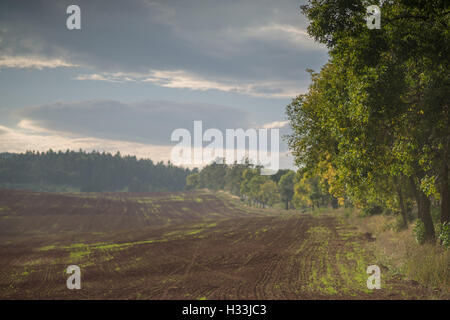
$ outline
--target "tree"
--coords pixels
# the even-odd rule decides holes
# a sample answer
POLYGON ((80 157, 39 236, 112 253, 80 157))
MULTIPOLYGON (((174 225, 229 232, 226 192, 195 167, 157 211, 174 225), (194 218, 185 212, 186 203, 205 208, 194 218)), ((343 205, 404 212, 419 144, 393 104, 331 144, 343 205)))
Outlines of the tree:
POLYGON ((255 174, 251 179, 248 184, 249 192, 248 196, 249 195, 250 199, 253 203, 254 204, 259 205, 263 205, 264 208, 264 202, 263 200, 264 196, 261 191, 261 188, 263 184, 268 180, 267 176, 262 176, 258 174, 255 174))
POLYGON ((212 164, 205 166, 201 171, 199 177, 199 185, 203 188, 207 188, 213 190, 219 190, 224 188, 227 165, 225 164, 212 163, 212 164))
POLYGON ((293 202, 296 207, 310 207, 314 210, 316 207, 325 206, 331 203, 331 198, 327 191, 324 192, 320 182, 319 176, 309 177, 307 173, 302 174, 302 171, 298 171, 295 177, 294 182, 294 189, 293 202))
POLYGON ((122 157, 119 153, 112 155, 108 153, 95 151, 88 153, 81 150, 77 152, 68 150, 64 152, 50 150, 46 152, 28 152, 20 154, 12 154, 7 157, 0 158, 0 186, 12 188, 30 189, 40 191, 75 191, 96 192, 119 191, 158 191, 181 190, 185 189, 186 177, 193 171, 177 167, 162 162, 155 164, 151 159, 138 159, 133 156, 122 157))
POLYGON ((260 199, 263 204, 263 206, 268 205, 271 207, 277 202, 279 201, 279 193, 277 184, 274 181, 270 180, 266 180, 260 187, 260 199))
POLYGON ((289 169, 279 169, 276 173, 270 176, 271 180, 272 180, 276 183, 278 183, 280 179, 282 176, 290 171, 289 169))
POLYGON ((200 178, 199 173, 195 173, 190 175, 186 177, 186 188, 189 190, 191 190, 199 187, 200 182, 200 178))
POLYGON ((285 174, 281 177, 279 182, 278 185, 279 190, 281 199, 285 204, 285 209, 288 210, 289 208, 289 203, 291 202, 294 192, 294 180, 295 174, 293 171, 289 171, 289 172, 285 174))
POLYGON ((240 195, 241 191, 241 185, 243 178, 243 174, 244 170, 250 168, 251 166, 248 162, 247 160, 244 164, 240 164, 236 163, 227 167, 225 178, 225 184, 224 188, 234 195, 240 195))
POLYGON ((251 191, 250 182, 254 176, 256 176, 259 174, 257 170, 258 169, 246 168, 242 173, 242 180, 240 190, 241 197, 245 199, 250 200, 250 195, 251 191))
MULTIPOLYGON (((448 111, 449 91, 449 47, 441 44, 449 42, 448 21, 448 5, 443 1, 415 2, 407 1, 385 2, 382 7, 383 27, 379 30, 368 30, 364 22, 365 8, 363 3, 332 0, 312 1, 301 8, 310 20, 308 33, 329 47, 330 61, 319 74, 311 73, 313 82, 308 93, 297 98, 288 106, 287 111, 294 132, 289 142, 299 164, 303 164, 309 170, 317 170, 323 175, 331 167, 332 176, 329 182, 335 196, 342 197, 347 194, 355 201, 360 201, 366 191, 374 198, 384 194, 389 201, 393 194, 382 188, 391 181, 403 183, 407 180, 417 203, 419 216, 425 227, 427 240, 434 241, 434 229, 430 213, 430 196, 439 196, 430 185, 436 186, 447 200, 441 201, 441 219, 448 216, 448 173, 450 128, 448 111)), ((402 206, 405 190, 397 187, 399 211, 404 212, 402 206)))

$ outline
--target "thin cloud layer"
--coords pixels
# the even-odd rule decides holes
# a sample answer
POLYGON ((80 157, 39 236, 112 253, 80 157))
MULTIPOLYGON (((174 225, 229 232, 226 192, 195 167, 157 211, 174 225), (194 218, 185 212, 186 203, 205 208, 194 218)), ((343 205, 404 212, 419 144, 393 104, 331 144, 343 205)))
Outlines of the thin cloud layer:
POLYGON ((20 109, 17 114, 22 120, 18 126, 31 130, 73 134, 83 137, 90 137, 121 140, 156 145, 171 145, 170 137, 174 130, 180 128, 192 129, 193 122, 197 120, 203 121, 205 129, 214 128, 221 130, 228 128, 248 128, 250 124, 247 114, 239 109, 217 105, 194 103, 183 103, 164 101, 146 101, 130 103, 108 100, 97 100, 69 103, 56 103, 20 109))
POLYGON ((171 88, 197 90, 201 91, 212 90, 216 90, 225 92, 240 93, 255 97, 280 98, 287 98, 295 96, 298 92, 306 89, 306 83, 299 87, 299 82, 280 80, 274 82, 266 81, 258 81, 246 82, 220 78, 218 79, 209 79, 180 70, 176 71, 156 70, 150 70, 147 74, 137 73, 130 73, 118 72, 112 73, 108 72, 91 74, 81 74, 74 78, 78 80, 102 81, 116 83, 124 83, 128 82, 143 83, 152 83, 162 87, 171 88))
POLYGON ((114 153, 119 151, 123 155, 134 155, 139 158, 149 158, 156 162, 162 161, 167 163, 169 151, 173 148, 169 146, 156 146, 145 144, 118 140, 94 138, 83 138, 40 131, 38 132, 27 129, 16 129, 0 126, 0 152, 17 152, 34 151, 45 152, 51 149, 55 151, 77 150, 94 151, 114 153))
POLYGON ((0 68, 22 68, 20 69, 31 68, 41 70, 45 68, 73 67, 76 67, 77 65, 68 62, 61 59, 43 59, 42 57, 24 56, 0 56, 0 68))

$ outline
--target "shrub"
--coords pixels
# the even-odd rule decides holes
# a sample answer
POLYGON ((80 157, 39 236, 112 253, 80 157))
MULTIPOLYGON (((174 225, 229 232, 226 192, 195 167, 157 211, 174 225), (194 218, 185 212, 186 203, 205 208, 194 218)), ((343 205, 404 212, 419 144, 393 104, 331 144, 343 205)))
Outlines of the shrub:
POLYGON ((414 236, 418 244, 423 244, 425 243, 425 227, 422 221, 420 220, 416 220, 416 222, 413 231, 414 236))
POLYGON ((446 249, 448 249, 450 246, 450 223, 445 223, 443 224, 439 224, 438 227, 438 237, 442 246, 446 249))

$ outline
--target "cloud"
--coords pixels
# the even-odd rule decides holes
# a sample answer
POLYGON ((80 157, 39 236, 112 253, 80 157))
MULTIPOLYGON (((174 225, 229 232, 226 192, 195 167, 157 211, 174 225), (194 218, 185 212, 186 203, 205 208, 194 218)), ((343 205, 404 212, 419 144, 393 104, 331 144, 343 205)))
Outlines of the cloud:
POLYGON ((223 91, 235 91, 239 88, 235 85, 231 84, 222 83, 215 81, 207 80, 189 73, 182 70, 174 71, 154 70, 142 81, 146 82, 150 82, 158 84, 165 87, 174 88, 187 88, 191 89, 204 90, 215 89, 223 91))
POLYGON ((19 124, 20 128, 37 132, 68 133, 83 137, 91 137, 161 145, 170 145, 171 132, 178 128, 185 128, 191 131, 194 120, 202 120, 205 128, 215 128, 222 130, 229 128, 246 128, 251 125, 247 113, 238 109, 224 106, 200 103, 186 103, 166 101, 145 101, 130 103, 108 100, 95 100, 69 103, 56 103, 20 109, 17 114, 22 120, 19 124))
POLYGON ((155 161, 167 161, 172 147, 168 146, 155 146, 146 144, 117 140, 93 138, 92 137, 82 138, 66 135, 62 135, 45 132, 36 132, 20 129, 14 129, 3 126, 0 126, 0 132, 4 132, 0 136, 0 152, 13 152, 38 151, 42 152, 51 149, 55 151, 75 150, 82 149, 86 151, 95 151, 115 153, 119 150, 122 155, 134 155, 140 158, 149 158, 155 161))
MULTIPOLYGON (((211 128, 218 129, 225 138, 226 129, 248 129, 252 128, 277 129, 281 138, 279 147, 280 161, 284 161, 284 168, 292 158, 282 137, 290 132, 288 121, 276 121, 260 125, 251 122, 246 113, 237 109, 225 106, 195 103, 185 103, 169 101, 145 101, 129 103, 110 100, 93 100, 68 103, 56 103, 24 108, 15 113, 20 119, 15 130, 0 126, 0 142, 3 147, 3 151, 45 150, 51 148, 55 150, 76 149, 96 150, 114 152, 118 150, 122 153, 132 154, 142 157, 151 157, 152 152, 157 152, 157 160, 169 160, 171 155, 171 149, 179 142, 170 140, 175 129, 187 129, 193 140, 195 135, 194 129, 194 121, 202 121, 202 133, 211 128)), ((204 147, 209 144, 205 140, 204 147)), ((273 141, 269 141, 269 148, 273 141)))
POLYGON ((68 62, 61 59, 48 59, 40 57, 34 56, 0 56, 0 68, 34 68, 40 70, 47 68, 70 67, 76 67, 77 65, 68 62))
POLYGON ((273 121, 275 122, 268 123, 263 125, 262 128, 269 129, 277 128, 281 128, 285 127, 290 123, 287 121, 273 121))
POLYGON ((83 74, 76 77, 75 76, 75 80, 85 80, 98 81, 102 81, 120 83, 126 82, 132 80, 127 80, 127 78, 122 79, 121 77, 117 77, 109 74, 83 74))
POLYGON ((257 39, 269 43, 269 42, 276 43, 287 48, 294 46, 293 50, 305 50, 320 51, 324 49, 323 45, 316 42, 308 35, 306 29, 300 28, 298 26, 285 24, 272 23, 270 24, 266 24, 241 28, 243 29, 228 29, 229 34, 240 34, 241 43, 250 39, 257 39))
POLYGON ((279 98, 283 98, 292 97, 298 94, 299 90, 303 90, 307 88, 297 86, 299 83, 286 81, 255 81, 249 82, 239 81, 235 81, 231 79, 218 78, 214 79, 203 78, 199 75, 192 74, 182 70, 171 71, 167 70, 151 70, 147 73, 132 73, 118 72, 110 73, 110 72, 90 74, 82 74, 75 77, 75 80, 80 80, 101 81, 119 83, 131 82, 152 83, 163 87, 196 90, 202 91, 211 90, 215 90, 245 94, 256 97, 279 98))
POLYGON ((65 26, 66 8, 71 2, 67 0, 57 1, 37 0, 25 5, 13 0, 0 1, 0 55, 9 59, 4 65, 10 67, 33 67, 37 68, 79 66, 90 69, 89 72, 81 71, 77 79, 115 82, 148 81, 159 86, 203 91, 213 89, 228 92, 235 92, 256 96, 282 98, 294 96, 307 88, 310 76, 305 72, 306 68, 318 69, 327 59, 326 48, 315 43, 306 33, 306 20, 300 13, 298 0, 275 2, 269 0, 225 1, 169 1, 131 0, 126 2, 113 0, 107 2, 79 0, 77 4, 81 7, 82 30, 68 31, 65 26))

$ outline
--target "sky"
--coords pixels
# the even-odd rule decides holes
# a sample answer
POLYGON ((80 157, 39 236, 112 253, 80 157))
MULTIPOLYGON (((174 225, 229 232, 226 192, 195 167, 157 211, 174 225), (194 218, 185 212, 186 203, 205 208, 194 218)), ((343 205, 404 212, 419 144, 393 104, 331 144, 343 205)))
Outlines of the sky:
MULTIPOLYGON (((117 152, 160 161, 167 161, 176 142, 171 141, 171 133, 178 128, 192 129, 195 120, 202 120, 204 128, 216 128, 220 130, 243 128, 279 128, 281 136, 290 132, 285 113, 285 107, 294 97, 307 91, 310 80, 306 68, 318 71, 328 58, 326 48, 309 37, 306 30, 308 24, 299 7, 304 1, 228 0, 192 0, 64 1, 17 1, 1 0, 0 6, 0 152, 15 152, 77 149, 117 152), (65 24, 69 16, 66 11, 70 4, 77 4, 81 10, 81 30, 69 30, 65 24)), ((280 152, 281 167, 292 167, 293 162, 285 143, 281 141, 280 152)))

